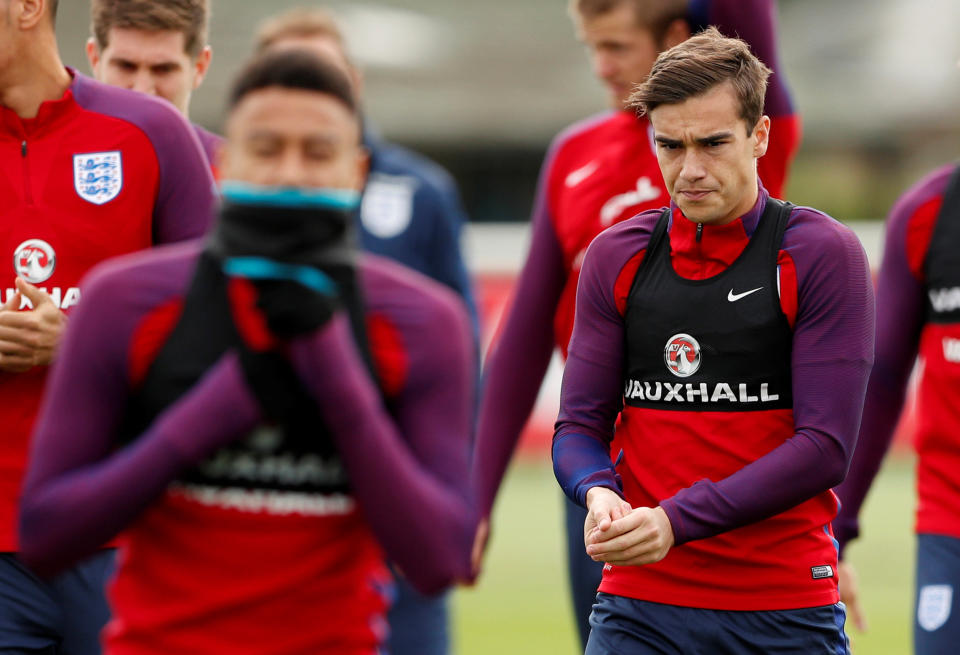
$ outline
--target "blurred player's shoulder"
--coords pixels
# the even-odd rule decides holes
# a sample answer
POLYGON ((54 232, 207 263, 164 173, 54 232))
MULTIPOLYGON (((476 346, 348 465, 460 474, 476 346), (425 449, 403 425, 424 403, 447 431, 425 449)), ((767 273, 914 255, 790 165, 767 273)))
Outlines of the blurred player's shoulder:
POLYGON ((453 191, 456 187, 454 179, 448 171, 435 161, 422 154, 399 145, 370 137, 368 141, 368 146, 371 150, 371 173, 385 175, 412 176, 429 189, 441 193, 447 193, 453 191))
POLYGON ((181 295, 185 292, 194 271, 197 260, 205 241, 198 239, 174 244, 158 246, 151 249, 109 259, 93 268, 83 279, 80 284, 85 303, 108 303, 112 306, 141 306, 146 308, 171 297, 181 295))
POLYGON ((576 147, 584 142, 592 142, 610 130, 616 128, 625 116, 635 120, 629 113, 621 111, 605 110, 580 120, 570 125, 557 134, 552 143, 551 149, 556 150, 572 147, 576 147))
POLYGON ((908 220, 915 215, 921 207, 932 201, 940 203, 948 185, 952 175, 958 166, 958 162, 952 162, 938 168, 924 176, 904 192, 893 206, 890 213, 890 220, 908 220))
POLYGON ((642 212, 633 217, 607 228, 594 238, 588 249, 588 257, 606 259, 612 257, 620 258, 624 256, 631 257, 638 251, 646 248, 653 231, 662 213, 664 208, 647 210, 642 212))
POLYGON ((439 330, 454 331, 470 335, 470 325, 468 315, 462 299, 451 289, 411 269, 379 256, 364 253, 359 261, 365 302, 368 312, 386 316, 402 331, 420 331, 425 335, 439 330))

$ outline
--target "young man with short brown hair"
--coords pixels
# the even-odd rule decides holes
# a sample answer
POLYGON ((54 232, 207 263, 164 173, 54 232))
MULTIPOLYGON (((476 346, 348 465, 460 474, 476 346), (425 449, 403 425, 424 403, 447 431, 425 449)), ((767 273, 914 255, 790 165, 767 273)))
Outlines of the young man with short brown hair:
MULTIPOLYGON (((742 36, 761 60, 775 70, 764 112, 772 118, 768 153, 759 161, 759 176, 774 197, 782 197, 790 164, 800 140, 799 118, 792 106, 783 71, 777 62, 774 2, 766 0, 572 0, 570 10, 578 38, 586 47, 595 76, 605 84, 611 110, 574 124, 557 136, 545 157, 532 214, 532 240, 527 260, 519 278, 513 304, 486 362, 473 470, 476 491, 483 514, 490 514, 501 480, 533 405, 555 347, 566 356, 574 319, 575 296, 584 253, 599 232, 644 210, 661 207, 669 197, 657 163, 648 120, 625 106, 633 89, 647 77, 658 54, 712 24, 725 34, 742 36)), ((579 507, 565 502, 568 560, 575 616, 583 644, 589 631, 587 620, 600 578, 600 567, 585 557, 579 544, 584 515, 579 507)), ((481 535, 476 551, 479 558, 481 535)))
POLYGON ((771 119, 758 113, 770 71, 742 43, 710 29, 659 55, 647 81, 632 96, 629 104, 649 116, 660 168, 672 201, 669 208, 647 211, 606 231, 593 241, 585 256, 553 450, 555 475, 569 498, 588 509, 583 536, 588 556, 604 564, 587 654, 708 652, 723 655, 779 652, 848 653, 836 580, 837 550, 829 526, 838 509, 832 487, 842 481, 855 444, 865 386, 873 355, 873 294, 867 258, 852 231, 820 212, 771 198, 757 177, 757 161, 767 149, 771 119), (615 467, 609 455, 614 430, 625 455, 615 467))
MULTIPOLYGON (((158 96, 171 102, 188 119, 191 94, 202 84, 210 65, 213 51, 207 42, 209 15, 209 0, 166 0, 162 2, 145 2, 141 0, 91 0, 91 36, 86 43, 86 53, 96 79, 107 84, 158 96)), ((216 152, 222 141, 220 137, 195 124, 194 129, 211 164, 215 164, 216 152)))

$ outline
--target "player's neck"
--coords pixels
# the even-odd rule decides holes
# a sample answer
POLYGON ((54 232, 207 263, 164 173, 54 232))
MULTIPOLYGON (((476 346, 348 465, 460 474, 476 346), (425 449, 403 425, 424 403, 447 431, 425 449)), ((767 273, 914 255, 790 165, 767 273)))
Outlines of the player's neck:
POLYGON ((55 43, 46 43, 44 39, 35 39, 24 44, 20 54, 14 62, 0 73, 0 104, 9 108, 20 117, 26 119, 35 118, 43 102, 60 99, 72 81, 58 54, 55 43))

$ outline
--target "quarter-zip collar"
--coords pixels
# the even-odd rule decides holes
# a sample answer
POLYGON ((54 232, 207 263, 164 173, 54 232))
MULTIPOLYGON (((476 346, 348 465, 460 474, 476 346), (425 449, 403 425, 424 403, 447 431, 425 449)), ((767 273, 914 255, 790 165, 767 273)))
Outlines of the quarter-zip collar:
POLYGON ((676 272, 682 276, 693 279, 703 279, 718 274, 734 262, 746 246, 755 230, 764 211, 769 195, 758 179, 758 198, 752 209, 742 216, 724 225, 703 225, 698 239, 698 229, 701 225, 686 218, 676 204, 671 201, 671 214, 669 230, 671 257, 676 272))

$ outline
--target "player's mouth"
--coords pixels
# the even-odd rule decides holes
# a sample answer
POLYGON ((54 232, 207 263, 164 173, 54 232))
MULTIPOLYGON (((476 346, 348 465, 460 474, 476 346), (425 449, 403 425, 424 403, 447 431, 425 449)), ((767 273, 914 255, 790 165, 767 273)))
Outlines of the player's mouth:
POLYGON ((691 201, 699 201, 705 199, 709 194, 713 193, 713 190, 707 189, 686 189, 679 191, 680 196, 691 201))

